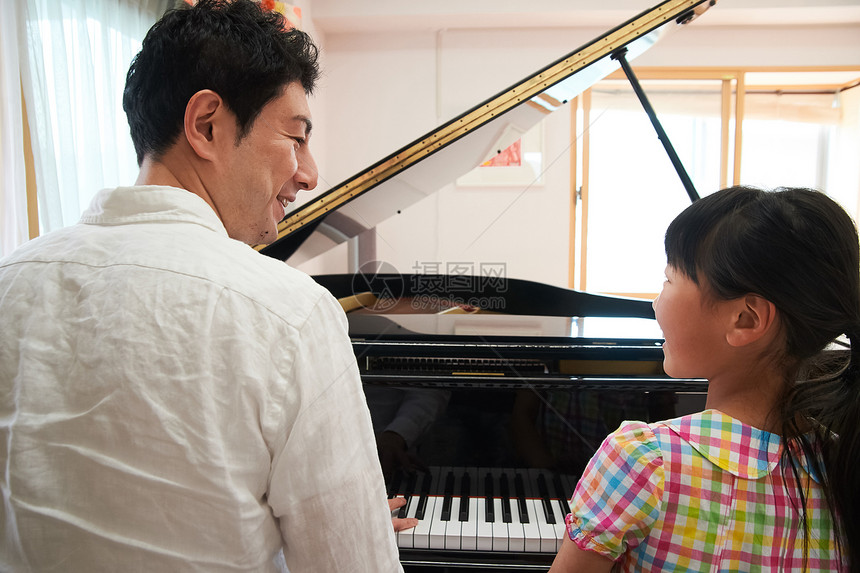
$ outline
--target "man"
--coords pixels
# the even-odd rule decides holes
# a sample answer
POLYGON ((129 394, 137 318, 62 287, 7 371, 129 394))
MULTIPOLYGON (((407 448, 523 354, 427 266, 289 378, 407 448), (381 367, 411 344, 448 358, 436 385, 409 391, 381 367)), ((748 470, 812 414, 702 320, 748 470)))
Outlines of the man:
POLYGON ((307 100, 317 76, 317 49, 303 32, 284 29, 284 20, 249 0, 201 0, 195 7, 167 13, 150 31, 129 71, 123 100, 141 169, 136 186, 100 191, 78 225, 35 239, 0 264, 0 445, 2 505, 0 570, 109 571, 275 571, 287 565, 291 571, 401 571, 369 418, 341 310, 330 294, 304 275, 251 249, 250 244, 271 242, 288 203, 317 183, 316 167, 307 146, 312 126, 307 100))

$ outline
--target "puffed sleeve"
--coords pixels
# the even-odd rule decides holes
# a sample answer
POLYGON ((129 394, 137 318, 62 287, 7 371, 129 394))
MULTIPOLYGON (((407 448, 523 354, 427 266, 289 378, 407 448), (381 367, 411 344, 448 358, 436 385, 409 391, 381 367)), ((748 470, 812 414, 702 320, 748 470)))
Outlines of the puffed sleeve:
POLYGON ((572 513, 566 517, 568 535, 581 549, 594 551, 616 561, 629 549, 638 546, 660 514, 664 482, 662 455, 653 432, 647 424, 639 422, 623 422, 620 428, 606 438, 587 466, 574 492, 571 502, 572 513))

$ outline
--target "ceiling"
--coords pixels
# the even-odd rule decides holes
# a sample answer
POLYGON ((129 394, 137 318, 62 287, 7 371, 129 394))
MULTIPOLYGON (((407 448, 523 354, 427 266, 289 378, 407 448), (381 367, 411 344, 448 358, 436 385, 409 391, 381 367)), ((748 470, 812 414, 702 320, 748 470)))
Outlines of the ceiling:
MULTIPOLYGON (((659 3, 654 0, 532 0, 528 2, 509 0, 435 0, 431 3, 397 0, 311 0, 312 17, 316 28, 326 33, 375 32, 467 28, 578 27, 612 27, 659 3)), ((717 0, 717 5, 696 23, 705 26, 793 26, 816 25, 860 25, 860 0, 717 0)))

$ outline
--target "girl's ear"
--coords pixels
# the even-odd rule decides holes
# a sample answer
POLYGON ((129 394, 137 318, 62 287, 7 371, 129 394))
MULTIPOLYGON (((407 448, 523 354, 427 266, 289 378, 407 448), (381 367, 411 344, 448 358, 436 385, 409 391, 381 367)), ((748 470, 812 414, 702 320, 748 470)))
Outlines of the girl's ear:
POLYGON ((773 303, 759 295, 749 294, 729 302, 731 313, 726 336, 727 342, 732 346, 740 347, 753 343, 775 332, 777 321, 777 310, 773 303))

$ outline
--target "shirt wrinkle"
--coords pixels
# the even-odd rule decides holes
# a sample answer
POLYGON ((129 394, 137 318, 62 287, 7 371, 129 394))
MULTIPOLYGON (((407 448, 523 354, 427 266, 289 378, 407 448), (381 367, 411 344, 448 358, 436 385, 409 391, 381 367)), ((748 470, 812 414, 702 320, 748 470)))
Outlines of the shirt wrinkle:
POLYGON ((375 573, 401 572, 370 421, 342 310, 330 294, 306 275, 229 237, 213 209, 202 198, 182 189, 155 186, 106 189, 98 193, 79 224, 29 241, 0 264, 0 436, 0 529, 0 570, 283 572, 285 560, 293 573, 323 570, 375 573), (341 527, 342 504, 328 498, 333 492, 349 500, 351 515, 362 517, 361 528, 341 527), (352 547, 350 552, 331 551, 334 538, 352 547), (303 424, 301 440, 286 441, 297 423, 303 424))
MULTIPOLYGON (((59 263, 71 265, 79 265, 95 269, 105 269, 113 267, 133 267, 167 273, 185 277, 194 281, 206 282, 236 296, 244 298, 250 304, 257 305, 273 315, 281 319, 291 329, 301 330, 314 313, 309 313, 302 317, 299 324, 293 324, 290 317, 284 315, 283 311, 263 301, 257 300, 246 293, 229 286, 221 284, 210 278, 198 276, 192 273, 183 272, 176 269, 149 265, 122 263, 113 263, 101 265, 90 264, 72 260, 62 260, 42 261, 35 259, 13 261, 6 264, 0 264, 0 268, 32 263, 49 264, 59 263)), ((314 306, 317 306, 324 293, 317 293, 320 295, 314 306)))

